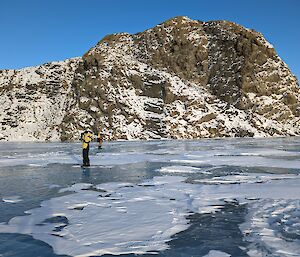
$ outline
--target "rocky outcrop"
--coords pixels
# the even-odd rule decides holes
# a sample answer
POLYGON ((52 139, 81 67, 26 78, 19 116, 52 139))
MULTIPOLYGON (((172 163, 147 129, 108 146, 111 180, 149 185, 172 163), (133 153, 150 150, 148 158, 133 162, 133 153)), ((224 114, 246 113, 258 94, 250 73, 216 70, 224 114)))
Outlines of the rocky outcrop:
POLYGON ((144 32, 132 35, 124 33, 106 36, 94 47, 87 52, 83 57, 16 71, 4 71, 0 72, 1 108, 0 121, 2 125, 2 139, 72 140, 78 138, 79 131, 89 127, 95 132, 101 129, 107 139, 136 139, 183 138, 265 136, 287 136, 300 134, 300 94, 298 82, 270 44, 266 41, 260 33, 250 30, 231 22, 223 21, 204 22, 191 20, 185 17, 176 17, 144 32))
POLYGON ((61 134, 61 126, 63 118, 65 114, 65 110, 69 108, 71 100, 67 97, 72 89, 72 83, 80 58, 75 58, 60 62, 54 62, 35 67, 26 68, 19 70, 4 70, 0 71, 0 139, 17 141, 28 140, 60 140, 61 134))

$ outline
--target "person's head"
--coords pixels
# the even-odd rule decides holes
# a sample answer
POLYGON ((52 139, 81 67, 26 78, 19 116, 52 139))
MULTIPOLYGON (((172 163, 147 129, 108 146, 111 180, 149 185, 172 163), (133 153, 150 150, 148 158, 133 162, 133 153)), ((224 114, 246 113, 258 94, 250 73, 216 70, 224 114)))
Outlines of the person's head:
POLYGON ((92 131, 91 127, 87 125, 84 129, 84 133, 92 133, 92 131))

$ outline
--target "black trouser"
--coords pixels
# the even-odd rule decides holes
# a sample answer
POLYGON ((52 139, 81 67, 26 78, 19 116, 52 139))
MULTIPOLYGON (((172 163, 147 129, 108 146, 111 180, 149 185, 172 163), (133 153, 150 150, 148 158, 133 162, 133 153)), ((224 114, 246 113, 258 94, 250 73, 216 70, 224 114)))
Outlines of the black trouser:
POLYGON ((83 166, 90 166, 89 153, 89 144, 86 149, 83 149, 83 166))

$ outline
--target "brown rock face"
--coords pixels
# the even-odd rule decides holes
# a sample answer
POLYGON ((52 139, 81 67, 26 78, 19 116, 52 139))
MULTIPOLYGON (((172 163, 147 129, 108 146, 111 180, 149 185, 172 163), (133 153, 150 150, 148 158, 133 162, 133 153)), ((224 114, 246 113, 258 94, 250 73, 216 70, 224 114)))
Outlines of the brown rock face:
MULTIPOLYGON (((78 138, 78 131, 88 127, 92 128, 96 133, 100 128, 109 139, 187 138, 242 136, 275 136, 300 135, 299 119, 300 115, 300 93, 297 79, 291 73, 286 64, 282 62, 271 45, 259 33, 228 21, 216 21, 204 22, 191 20, 185 17, 176 17, 144 32, 132 35, 124 33, 107 36, 91 49, 76 63, 73 75, 64 85, 59 79, 65 74, 57 74, 59 87, 66 87, 64 102, 61 110, 63 114, 59 127, 61 140, 70 140, 78 138)), ((10 76, 6 74, 5 86, 0 87, 2 94, 8 97, 14 86, 9 81, 10 76)), ((3 138, 8 138, 9 133, 2 130, 3 138)), ((42 72, 40 78, 47 79, 47 74, 42 72)), ((41 84, 37 84, 40 89, 47 88, 41 84)), ((22 87, 32 87, 32 83, 22 87)))

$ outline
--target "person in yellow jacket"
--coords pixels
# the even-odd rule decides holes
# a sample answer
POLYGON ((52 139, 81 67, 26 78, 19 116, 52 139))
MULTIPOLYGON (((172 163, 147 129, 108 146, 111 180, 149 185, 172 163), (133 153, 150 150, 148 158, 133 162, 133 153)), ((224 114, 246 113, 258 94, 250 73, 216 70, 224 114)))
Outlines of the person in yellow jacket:
POLYGON ((86 131, 81 134, 82 147, 83 151, 83 165, 81 166, 90 166, 89 153, 89 144, 92 140, 93 138, 93 136, 92 132, 88 131, 86 131))

